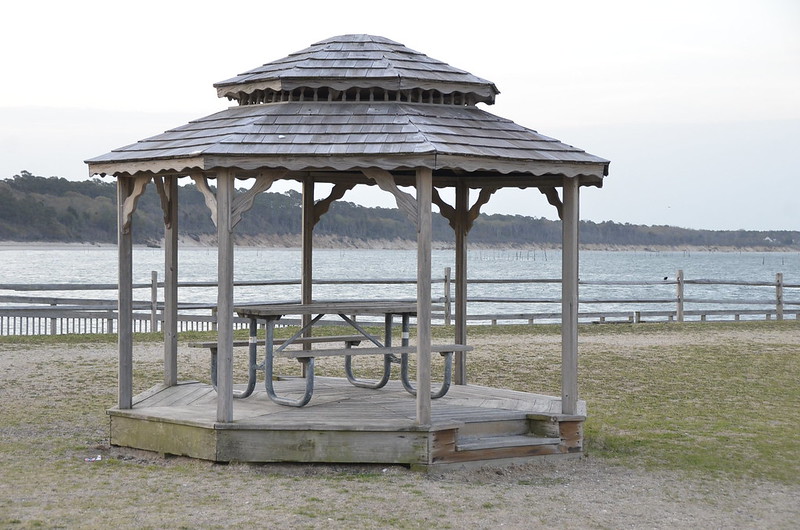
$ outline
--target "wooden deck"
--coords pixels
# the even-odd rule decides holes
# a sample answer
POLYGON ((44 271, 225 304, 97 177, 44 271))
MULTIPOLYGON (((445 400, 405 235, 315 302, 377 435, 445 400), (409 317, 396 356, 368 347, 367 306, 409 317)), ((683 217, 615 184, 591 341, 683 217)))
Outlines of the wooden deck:
MULTIPOLYGON (((303 409, 272 404, 262 386, 250 398, 234 401, 234 422, 221 424, 216 421, 216 393, 209 384, 188 381, 172 387, 157 386, 137 396, 132 410, 111 409, 111 443, 115 445, 222 462, 323 462, 401 464, 424 468, 471 462, 515 460, 546 455, 576 455, 582 452, 585 403, 579 402, 579 416, 561 415, 561 398, 471 385, 453 387, 445 397, 433 401, 431 426, 415 426, 415 401, 396 380, 379 390, 356 388, 341 378, 317 378, 314 397, 303 409)), ((289 378, 276 381, 276 390, 282 394, 302 393, 303 379, 289 378)))

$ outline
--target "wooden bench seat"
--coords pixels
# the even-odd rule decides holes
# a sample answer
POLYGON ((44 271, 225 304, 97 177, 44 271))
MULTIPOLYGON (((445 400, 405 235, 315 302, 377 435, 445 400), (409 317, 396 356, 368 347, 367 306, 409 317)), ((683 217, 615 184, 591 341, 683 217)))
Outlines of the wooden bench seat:
MULTIPOLYGON (((293 344, 312 344, 323 343, 342 342, 346 344, 357 344, 365 340, 369 340, 365 335, 340 335, 338 336, 300 337, 293 342, 293 344)), ((216 351, 218 345, 216 341, 193 341, 188 343, 189 348, 207 348, 216 351)), ((250 345, 250 340, 234 340, 233 347, 246 347, 250 345)), ((273 341, 275 345, 281 345, 289 339, 279 339, 277 338, 273 341)), ((255 342, 260 346, 265 346, 265 339, 259 339, 255 342)))
MULTIPOLYGON (((367 355, 414 354, 418 351, 416 346, 402 346, 398 347, 386 347, 380 348, 376 347, 329 349, 307 350, 285 350, 276 355, 283 357, 294 358, 325 357, 355 355, 367 355)), ((474 348, 471 346, 452 344, 445 345, 432 345, 430 350, 434 353, 439 353, 444 354, 458 352, 470 351, 474 348)))
MULTIPOLYGON (((355 386, 373 389, 380 389, 388 382, 391 370, 390 365, 394 362, 400 362, 401 382, 406 391, 416 396, 416 390, 410 380, 408 373, 408 355, 417 353, 417 346, 404 346, 384 347, 370 346, 352 348, 371 337, 359 334, 351 335, 307 337, 297 337, 289 346, 296 344, 302 349, 284 349, 274 353, 274 356, 297 359, 303 364, 306 383, 304 395, 297 399, 275 395, 272 354, 267 353, 264 363, 257 365, 256 360, 256 349, 250 348, 249 376, 247 389, 241 392, 234 392, 234 398, 242 399, 250 396, 255 388, 257 370, 264 370, 266 391, 271 400, 280 404, 297 407, 305 406, 312 397, 314 382, 314 359, 318 357, 329 357, 340 356, 345 357, 345 371, 348 381, 355 386), (384 375, 379 381, 362 380, 353 375, 351 363, 351 356, 384 355, 384 375), (345 348, 330 348, 310 349, 311 344, 337 343, 345 343, 345 348)), ((431 344, 431 353, 440 353, 444 358, 444 380, 440 389, 431 393, 431 398, 435 399, 445 395, 450 385, 453 353, 471 351, 473 346, 451 344, 431 344)), ((214 341, 192 341, 187 346, 194 348, 208 348, 211 353, 211 380, 215 390, 217 384, 216 361, 219 345, 214 341)), ((233 347, 247 347, 255 344, 264 347, 266 342, 264 339, 234 340, 233 347)), ((290 339, 273 339, 273 345, 283 345, 290 339)))

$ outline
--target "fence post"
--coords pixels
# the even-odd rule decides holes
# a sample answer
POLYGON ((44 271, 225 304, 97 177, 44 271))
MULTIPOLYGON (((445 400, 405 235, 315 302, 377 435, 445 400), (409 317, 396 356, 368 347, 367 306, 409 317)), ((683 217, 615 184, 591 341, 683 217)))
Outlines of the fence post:
POLYGON ((152 333, 156 333, 158 329, 157 300, 158 302, 158 275, 157 271, 151 271, 151 308, 150 331, 152 333))
POLYGON ((676 311, 677 315, 677 322, 684 322, 684 272, 681 268, 680 270, 678 270, 676 279, 677 303, 676 311))
MULTIPOLYGON (((50 320, 50 334, 52 335, 56 335, 57 321, 58 320, 54 317, 53 316, 50 320)), ((49 305, 53 306, 57 306, 57 304, 53 303, 49 305)))
POLYGON ((451 323, 451 267, 445 267, 444 272, 444 311, 445 325, 450 327, 451 323))
POLYGON ((784 314, 783 289, 783 273, 779 272, 780 273, 776 273, 776 319, 779 321, 783 320, 784 314))

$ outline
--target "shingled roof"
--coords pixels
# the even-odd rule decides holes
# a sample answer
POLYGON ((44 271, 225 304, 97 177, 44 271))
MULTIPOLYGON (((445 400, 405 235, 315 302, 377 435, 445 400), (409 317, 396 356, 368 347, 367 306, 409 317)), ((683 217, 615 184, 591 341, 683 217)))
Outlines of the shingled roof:
POLYGON ((411 97, 401 92, 415 90, 436 91, 444 95, 461 94, 473 104, 479 102, 492 104, 498 91, 492 83, 427 56, 388 39, 369 35, 345 35, 324 40, 312 45, 308 48, 216 84, 218 95, 243 103, 262 96, 262 92, 283 92, 301 88, 331 89, 324 94, 334 99, 347 98, 346 91, 356 88, 380 89, 383 95, 386 91, 394 92, 393 97, 411 97))
POLYGON ((476 102, 492 103, 497 92, 494 84, 384 38, 365 35, 346 35, 321 41, 297 53, 216 84, 219 96, 236 100, 239 105, 86 161, 92 173, 115 174, 140 172, 182 172, 227 167, 248 171, 271 167, 302 171, 321 170, 348 171, 371 166, 389 170, 429 167, 436 172, 475 172, 508 175, 588 177, 587 183, 600 185, 608 167, 608 161, 476 108, 476 102))

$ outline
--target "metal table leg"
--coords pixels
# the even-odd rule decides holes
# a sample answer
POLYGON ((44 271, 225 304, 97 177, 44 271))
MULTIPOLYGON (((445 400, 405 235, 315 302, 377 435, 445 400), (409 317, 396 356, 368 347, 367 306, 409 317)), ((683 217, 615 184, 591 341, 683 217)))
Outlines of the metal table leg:
POLYGON ((257 376, 256 377, 257 361, 257 334, 258 328, 257 323, 257 319, 251 317, 250 322, 248 352, 248 379, 247 388, 242 392, 234 392, 233 398, 242 399, 249 397, 253 392, 256 386, 257 376))
MULTIPOLYGON (((442 385, 439 390, 435 392, 431 392, 431 399, 437 399, 443 397, 448 391, 451 384, 452 374, 452 366, 453 352, 442 352, 441 354, 444 358, 444 375, 442 385)), ((400 372, 402 385, 406 391, 415 396, 417 393, 416 389, 410 381, 408 374, 409 368, 409 354, 401 354, 401 368, 400 372)), ((403 318, 402 329, 403 336, 402 346, 409 346, 409 316, 404 313, 403 318)))
MULTIPOLYGON (((256 375, 257 365, 257 320, 251 317, 250 324, 248 372, 248 383, 247 388, 243 391, 234 391, 232 396, 236 399, 243 399, 249 397, 255 389, 257 377, 256 375)), ((212 347, 211 364, 211 382, 215 392, 217 389, 217 349, 212 347)))
POLYGON ((273 378, 274 342, 274 319, 268 319, 266 326, 266 334, 265 343, 266 347, 265 368, 265 386, 267 394, 272 401, 279 404, 296 407, 303 407, 309 402, 313 394, 314 376, 314 358, 297 358, 303 364, 306 382, 304 395, 297 399, 278 396, 275 392, 273 378))
MULTIPOLYGON (((373 389, 379 389, 383 387, 388 383, 391 373, 392 355, 388 354, 384 356, 384 370, 382 378, 376 381, 358 379, 353 375, 352 368, 352 355, 346 355, 344 366, 346 377, 351 384, 358 387, 373 389)), ((385 336, 384 345, 390 348, 392 339, 391 334, 392 330, 393 314, 387 314, 385 318, 385 336)), ((351 345, 348 341, 346 348, 350 349, 351 345)))

